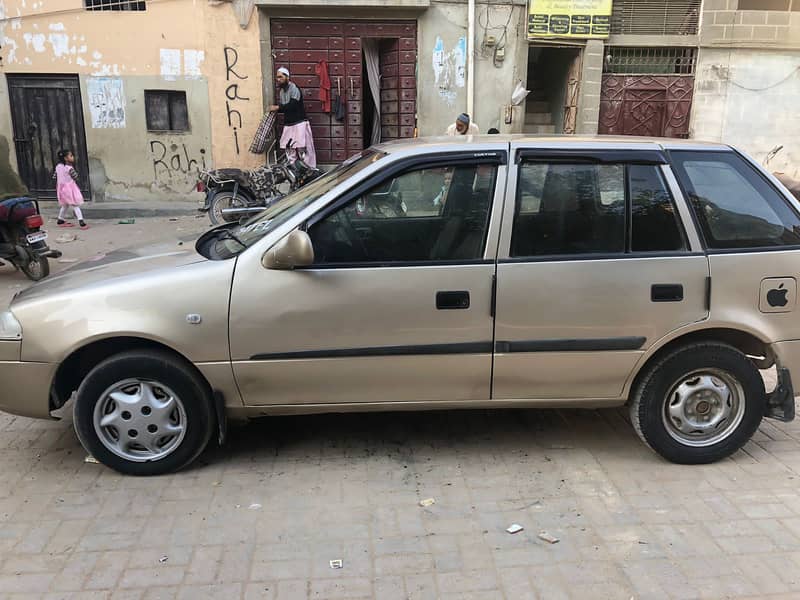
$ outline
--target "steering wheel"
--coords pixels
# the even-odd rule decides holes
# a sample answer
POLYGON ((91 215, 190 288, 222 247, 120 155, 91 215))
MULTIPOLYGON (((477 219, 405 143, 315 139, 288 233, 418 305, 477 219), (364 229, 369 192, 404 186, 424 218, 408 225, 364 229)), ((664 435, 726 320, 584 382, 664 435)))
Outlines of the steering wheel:
POLYGON ((344 225, 343 230, 351 245, 355 248, 357 247, 361 252, 363 259, 369 259, 369 254, 366 247, 351 220, 346 210, 341 210, 340 213, 344 225))

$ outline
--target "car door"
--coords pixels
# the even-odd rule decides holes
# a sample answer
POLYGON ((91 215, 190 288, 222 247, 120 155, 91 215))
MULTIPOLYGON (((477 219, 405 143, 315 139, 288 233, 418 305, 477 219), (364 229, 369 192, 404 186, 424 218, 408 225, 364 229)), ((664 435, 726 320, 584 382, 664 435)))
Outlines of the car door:
POLYGON ((230 339, 234 373, 246 405, 294 405, 464 401, 490 398, 493 320, 491 306, 499 222, 506 177, 506 150, 415 158, 392 163, 368 181, 353 188, 304 223, 315 250, 314 265, 293 271, 265 270, 257 257, 242 257, 235 273, 231 300, 230 339))
POLYGON ((644 351, 653 343, 677 328, 707 318, 706 291, 709 265, 693 229, 680 225, 689 213, 683 202, 676 202, 677 183, 666 165, 667 159, 657 146, 645 145, 629 151, 593 146, 581 149, 513 148, 519 160, 510 177, 510 189, 501 237, 497 279, 496 352, 494 362, 493 398, 498 399, 613 399, 621 396, 625 382, 644 351))

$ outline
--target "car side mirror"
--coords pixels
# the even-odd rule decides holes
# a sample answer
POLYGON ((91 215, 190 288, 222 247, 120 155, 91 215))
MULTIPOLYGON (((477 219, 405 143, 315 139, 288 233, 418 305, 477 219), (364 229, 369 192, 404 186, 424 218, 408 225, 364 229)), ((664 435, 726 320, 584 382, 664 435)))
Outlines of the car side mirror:
POLYGON ((298 267, 311 266, 314 261, 314 252, 311 238, 305 231, 295 230, 278 242, 262 256, 262 265, 267 269, 290 270, 298 267))

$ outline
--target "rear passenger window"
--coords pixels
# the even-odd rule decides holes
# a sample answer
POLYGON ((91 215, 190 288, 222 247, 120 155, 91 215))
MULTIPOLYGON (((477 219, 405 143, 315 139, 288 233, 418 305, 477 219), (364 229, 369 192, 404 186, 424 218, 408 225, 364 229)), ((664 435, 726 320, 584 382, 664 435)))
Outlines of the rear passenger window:
POLYGON ((677 175, 687 193, 708 247, 714 249, 733 249, 800 245, 800 219, 786 199, 781 195, 741 157, 733 152, 673 151, 671 154, 677 175))
POLYGON ((624 168, 618 165, 529 163, 520 166, 517 206, 513 227, 511 255, 517 257, 560 254, 615 253, 625 251, 625 193, 624 168))
POLYGON ((681 251, 686 246, 673 201, 657 166, 544 163, 537 162, 520 165, 517 206, 512 232, 511 255, 515 257, 550 255, 619 254, 626 252, 681 251))
POLYGON ((685 239, 680 226, 673 200, 666 186, 659 168, 651 165, 629 165, 628 170, 629 186, 631 201, 632 225, 631 224, 632 236, 631 248, 632 252, 678 251, 686 248, 685 239))

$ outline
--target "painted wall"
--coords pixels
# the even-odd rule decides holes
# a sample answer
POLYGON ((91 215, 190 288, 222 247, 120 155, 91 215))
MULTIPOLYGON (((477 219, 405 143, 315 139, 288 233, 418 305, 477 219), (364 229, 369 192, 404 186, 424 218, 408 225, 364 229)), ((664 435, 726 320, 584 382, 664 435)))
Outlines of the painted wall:
MULTIPOLYGON (((179 199, 195 197, 191 189, 198 167, 217 165, 254 166, 260 158, 249 154, 248 147, 261 117, 262 103, 259 75, 258 26, 256 18, 243 30, 229 3, 210 4, 204 0, 176 0, 148 3, 146 12, 85 11, 82 0, 0 0, 0 38, 5 39, 0 50, 0 73, 21 73, 80 74, 91 182, 97 200, 179 199), (173 89, 186 91, 190 132, 169 134, 147 132, 145 119, 144 89, 173 89)), ((0 136, 12 139, 5 83, 0 98, 0 136)))
MULTIPOLYGON (((466 86, 468 13, 467 3, 435 2, 419 18, 418 97, 418 125, 420 135, 441 135, 460 113, 467 110, 466 86)), ((526 81, 527 61, 527 44, 525 37, 526 8, 523 4, 492 4, 488 7, 484 4, 478 4, 476 24, 475 93, 473 119, 484 133, 493 126, 503 131, 521 131, 524 118, 522 110, 517 112, 516 122, 508 126, 503 123, 503 107, 510 103, 510 97, 518 80, 526 81), (496 67, 490 49, 482 53, 481 45, 484 35, 484 26, 491 27, 486 32, 499 40, 506 26, 505 60, 496 67)))
POLYGON ((784 172, 800 178, 800 112, 796 109, 800 94, 800 51, 784 50, 723 49, 701 48, 698 59, 695 93, 691 121, 691 136, 700 139, 735 144, 761 161, 774 146, 783 145, 784 149, 770 162, 769 169, 784 172))

